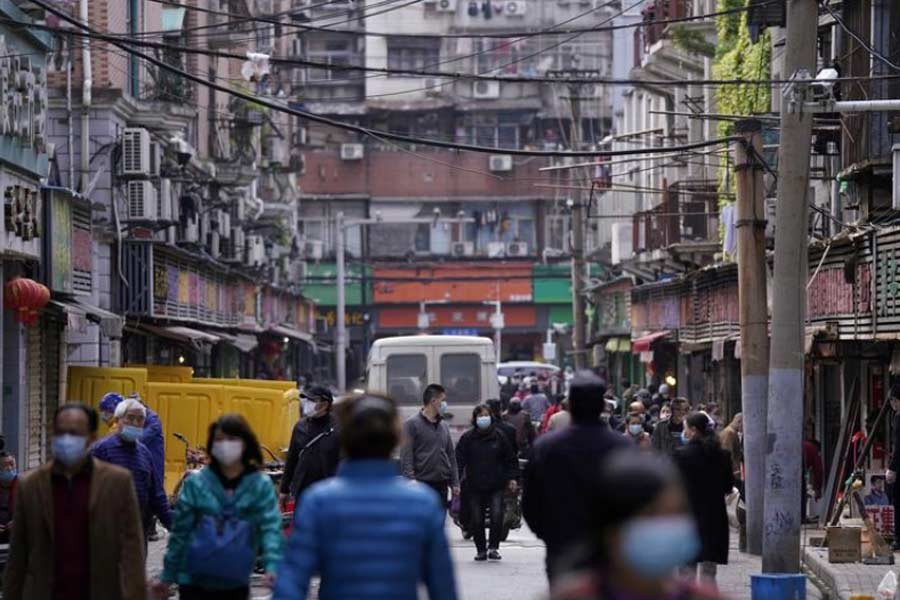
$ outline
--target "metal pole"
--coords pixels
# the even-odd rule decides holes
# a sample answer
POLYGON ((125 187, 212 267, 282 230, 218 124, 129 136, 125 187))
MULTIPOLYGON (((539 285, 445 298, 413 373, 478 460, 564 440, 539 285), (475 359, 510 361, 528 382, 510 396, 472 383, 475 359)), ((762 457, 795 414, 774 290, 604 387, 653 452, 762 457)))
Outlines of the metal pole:
POLYGON ((344 212, 338 212, 336 216, 335 233, 336 266, 337 274, 337 291, 335 357, 336 365, 336 384, 339 391, 344 391, 346 387, 346 367, 345 344, 346 329, 345 318, 345 269, 344 246, 344 212))
POLYGON ((762 535, 764 523, 764 504, 763 483, 765 476, 767 397, 769 354, 765 241, 765 221, 763 167, 760 160, 763 148, 760 122, 754 118, 736 122, 736 133, 744 138, 734 148, 737 191, 736 211, 737 247, 741 343, 741 380, 744 447, 747 549, 750 554, 762 554, 762 535))
MULTIPOLYGON (((585 304, 583 291, 584 285, 585 263, 584 253, 585 235, 585 207, 583 203, 583 193, 579 190, 574 190, 575 195, 572 213, 572 274, 573 338, 573 350, 575 369, 580 370, 585 368, 585 304)), ((572 148, 577 150, 581 144, 580 84, 570 84, 569 89, 572 120, 572 126, 570 139, 572 148)))
MULTIPOLYGON (((792 102, 786 97, 782 103, 778 171, 771 355, 769 381, 765 500, 762 571, 766 573, 797 573, 800 569, 800 521, 802 446, 804 396, 804 360, 805 284, 808 277, 808 244, 807 201, 809 177, 809 162, 813 114, 803 110, 803 102, 792 102)), ((787 5, 787 22, 785 56, 785 73, 797 76, 803 69, 812 74, 816 67, 817 0, 788 0, 787 5)))

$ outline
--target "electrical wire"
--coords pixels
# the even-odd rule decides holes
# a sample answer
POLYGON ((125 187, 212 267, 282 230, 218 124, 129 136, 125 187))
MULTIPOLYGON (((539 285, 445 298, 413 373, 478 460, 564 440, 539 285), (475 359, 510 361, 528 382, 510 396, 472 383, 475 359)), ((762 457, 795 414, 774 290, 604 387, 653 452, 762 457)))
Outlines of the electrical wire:
POLYGON ((895 70, 900 72, 900 65, 893 62, 887 57, 876 50, 848 26, 839 15, 835 13, 826 0, 821 4, 825 9, 844 31, 855 40, 873 57, 895 70))

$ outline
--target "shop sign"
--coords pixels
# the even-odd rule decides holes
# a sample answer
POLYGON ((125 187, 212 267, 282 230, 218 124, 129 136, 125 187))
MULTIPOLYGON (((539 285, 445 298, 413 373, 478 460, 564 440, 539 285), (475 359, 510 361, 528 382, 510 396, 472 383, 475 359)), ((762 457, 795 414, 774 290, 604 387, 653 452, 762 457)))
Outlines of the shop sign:
MULTIPOLYGON (((809 318, 816 319, 845 315, 862 314, 868 314, 871 309, 870 297, 871 283, 871 269, 868 263, 857 264, 856 283, 847 283, 844 267, 821 269, 815 277, 807 292, 807 313, 809 318)), ((887 273, 882 273, 880 277, 885 278, 887 273)))
POLYGON ((878 267, 878 289, 877 308, 879 316, 886 316, 896 314, 898 307, 897 295, 900 290, 900 271, 898 267, 897 250, 893 248, 878 253, 877 259, 878 267))
MULTIPOLYGON (((365 313, 361 311, 345 311, 345 326, 364 326, 366 323, 365 313)), ((316 311, 316 320, 323 320, 329 328, 336 326, 337 311, 333 309, 316 311)))
POLYGON ((26 243, 40 236, 39 221, 39 205, 37 188, 16 184, 5 187, 4 193, 4 210, 5 228, 7 235, 17 237, 26 243))
POLYGON ((7 45, 5 37, 0 34, 0 135, 15 138, 18 144, 42 154, 45 148, 45 143, 47 100, 46 77, 44 69, 39 66, 33 66, 29 56, 23 56, 21 52, 7 45))

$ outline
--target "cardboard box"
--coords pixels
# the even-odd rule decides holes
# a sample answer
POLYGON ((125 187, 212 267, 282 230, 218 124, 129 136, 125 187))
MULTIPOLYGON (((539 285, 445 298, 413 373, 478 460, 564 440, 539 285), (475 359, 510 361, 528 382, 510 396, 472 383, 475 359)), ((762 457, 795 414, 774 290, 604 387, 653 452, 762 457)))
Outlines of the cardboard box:
POLYGON ((826 536, 828 547, 828 559, 830 563, 853 563, 861 561, 861 533, 862 529, 859 527, 828 527, 826 536))

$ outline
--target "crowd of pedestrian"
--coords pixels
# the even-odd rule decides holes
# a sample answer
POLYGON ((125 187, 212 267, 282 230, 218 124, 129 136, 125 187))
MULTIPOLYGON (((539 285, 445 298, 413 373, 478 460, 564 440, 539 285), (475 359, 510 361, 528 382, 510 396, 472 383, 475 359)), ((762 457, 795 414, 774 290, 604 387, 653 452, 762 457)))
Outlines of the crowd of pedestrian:
MULTIPOLYGON (((9 600, 167 599, 176 587, 181 600, 248 599, 253 574, 273 589, 274 600, 305 599, 315 576, 321 580, 318 596, 321 600, 416 599, 423 584, 433 599, 456 600, 456 583, 446 532, 447 512, 474 544, 476 562, 499 561, 509 519, 522 516, 546 547, 546 570, 554 600, 653 598, 695 600, 714 598, 717 565, 727 563, 729 543, 725 498, 742 479, 742 421, 739 413, 723 428, 715 406, 695 406, 663 385, 653 393, 624 381, 621 399, 598 375, 586 372, 544 377, 533 374, 510 377, 504 397, 476 404, 458 442, 448 423, 447 390, 435 383, 424 387, 419 411, 403 422, 392 398, 367 393, 336 400, 329 388, 310 386, 301 393, 302 417, 294 427, 280 482, 266 471, 260 444, 247 421, 238 414, 224 414, 209 425, 206 446, 207 464, 184 480, 173 506, 163 488, 164 435, 160 418, 135 395, 106 394, 99 402, 100 414, 84 404, 62 404, 52 418, 52 461, 20 479, 12 456, 0 452, 0 534, 11 543, 2 596, 9 600), (162 573, 148 582, 144 561, 157 521, 168 533, 162 573), (289 535, 282 526, 289 506, 294 512, 289 535), (107 437, 97 440, 100 419, 110 428, 107 437)), ((868 503, 882 502, 877 481, 868 503)))

